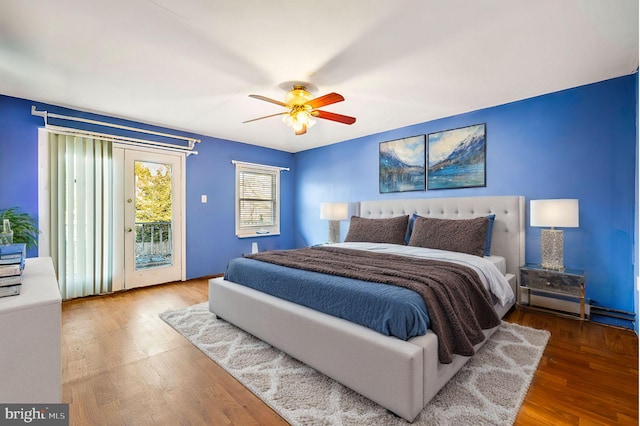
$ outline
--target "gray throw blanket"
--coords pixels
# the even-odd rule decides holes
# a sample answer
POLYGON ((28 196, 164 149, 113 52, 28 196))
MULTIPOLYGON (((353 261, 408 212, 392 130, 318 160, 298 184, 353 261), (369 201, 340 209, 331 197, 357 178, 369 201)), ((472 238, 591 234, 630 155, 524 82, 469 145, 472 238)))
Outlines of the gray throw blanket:
POLYGON ((448 262, 334 247, 321 247, 262 252, 245 256, 248 258, 294 268, 347 277, 364 281, 391 284, 410 289, 421 295, 427 308, 431 322, 431 328, 438 337, 438 349, 439 361, 444 364, 452 363, 452 354, 470 356, 474 354, 474 346, 485 339, 482 330, 497 327, 501 322, 495 311, 489 294, 475 271, 468 267, 448 262))

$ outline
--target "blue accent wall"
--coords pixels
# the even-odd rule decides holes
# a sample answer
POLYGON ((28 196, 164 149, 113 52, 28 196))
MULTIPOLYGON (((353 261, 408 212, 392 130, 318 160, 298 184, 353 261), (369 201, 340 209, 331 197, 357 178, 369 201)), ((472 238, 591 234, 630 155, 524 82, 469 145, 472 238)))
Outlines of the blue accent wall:
MULTIPOLYGON (((43 126, 43 118, 31 115, 31 106, 35 105, 38 111, 45 110, 54 113, 198 138, 203 141, 194 148, 200 153, 186 158, 186 271, 187 279, 223 273, 229 259, 251 251, 251 242, 257 241, 261 250, 292 248, 294 239, 293 216, 294 170, 281 173, 281 235, 241 239, 235 237, 235 169, 230 160, 236 160, 291 168, 295 159, 292 154, 276 150, 158 127, 111 117, 107 117, 26 100, 0 95, 0 183, 0 209, 16 206, 37 218, 38 210, 38 128, 43 126), (202 194, 209 196, 206 204, 201 203, 202 194)), ((137 134, 127 131, 74 122, 73 127, 105 133, 149 139, 165 142, 180 143, 173 140, 137 134)), ((63 126, 71 124, 60 120, 49 120, 54 124, 63 126)), ((37 248, 28 251, 28 257, 37 256, 37 248)))
MULTIPOLYGON (((635 104, 636 149, 635 188, 636 197, 635 204, 635 217, 634 262, 635 272, 634 311, 637 315, 639 311, 639 300, 640 294, 638 286, 640 285, 640 267, 639 263, 640 255, 640 206, 638 196, 640 193, 640 145, 638 142, 640 134, 639 124, 640 114, 639 99, 640 95, 638 77, 638 70, 636 70, 635 78, 634 82, 635 104)), ((640 327, 640 321, 636 320, 634 328, 637 335, 640 327)))
POLYGON ((251 252, 251 242, 257 242, 260 250, 289 249, 294 247, 294 205, 293 200, 295 176, 292 154, 280 151, 267 149, 252 145, 210 138, 205 138, 196 148, 200 153, 196 156, 190 156, 187 160, 187 266, 188 278, 197 277, 224 272, 228 260, 251 252), (281 171, 281 235, 239 239, 235 235, 235 167, 231 162, 232 160, 286 167, 292 167, 290 171, 281 171), (200 200, 201 194, 208 194, 208 202, 204 205, 200 200))
MULTIPOLYGON (((636 213, 636 106, 637 74, 402 128, 298 153, 295 157, 296 179, 296 246, 325 242, 327 234, 327 222, 319 219, 320 202, 426 197, 445 197, 499 195, 524 195, 528 207, 530 199, 577 198, 580 204, 580 228, 564 228, 565 248, 565 266, 586 270, 586 293, 594 304, 635 313, 634 266, 634 226, 636 213), (416 135, 463 127, 486 122, 487 135, 486 158, 487 187, 383 194, 378 191, 378 151, 380 142, 416 135)), ((526 262, 540 262, 540 228, 526 227, 526 262)), ((346 235, 348 224, 346 220, 342 225, 342 238, 346 235)))
MULTIPOLYGON (((37 143, 38 133, 37 127, 42 124, 42 118, 31 116, 30 112, 31 104, 26 101, 0 95, 0 209, 12 207, 17 207, 36 218, 38 213, 37 195, 38 179, 38 147, 37 143)), ((37 256, 37 248, 28 249, 27 257, 37 256)))

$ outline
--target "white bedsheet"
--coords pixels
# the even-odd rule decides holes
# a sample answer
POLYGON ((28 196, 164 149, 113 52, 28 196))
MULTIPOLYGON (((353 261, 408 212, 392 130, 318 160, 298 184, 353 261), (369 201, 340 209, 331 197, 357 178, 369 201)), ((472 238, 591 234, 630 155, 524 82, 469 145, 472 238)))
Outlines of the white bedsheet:
POLYGON ((504 275, 499 269, 493 261, 486 258, 463 253, 409 246, 391 244, 350 242, 343 243, 329 244, 331 246, 406 256, 448 261, 467 266, 475 270, 478 274, 485 287, 496 297, 502 306, 515 301, 515 296, 511 287, 504 275))
POLYGON ((491 255, 489 256, 485 256, 484 258, 488 260, 494 264, 498 269, 501 273, 502 275, 506 275, 507 274, 506 269, 506 259, 501 256, 491 255))

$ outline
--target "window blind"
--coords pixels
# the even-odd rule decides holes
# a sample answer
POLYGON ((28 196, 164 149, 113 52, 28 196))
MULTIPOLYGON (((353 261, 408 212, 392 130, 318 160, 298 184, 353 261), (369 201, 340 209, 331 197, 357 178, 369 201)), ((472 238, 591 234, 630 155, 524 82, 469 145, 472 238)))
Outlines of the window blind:
POLYGON ((276 176, 272 173, 267 173, 252 171, 240 171, 239 176, 239 189, 240 195, 239 200, 240 222, 240 226, 273 226, 276 222, 275 218, 277 197, 276 190, 276 176))
POLYGON ((240 238, 265 235, 276 235, 280 233, 280 171, 289 169, 257 164, 233 161, 236 167, 236 235, 240 238))

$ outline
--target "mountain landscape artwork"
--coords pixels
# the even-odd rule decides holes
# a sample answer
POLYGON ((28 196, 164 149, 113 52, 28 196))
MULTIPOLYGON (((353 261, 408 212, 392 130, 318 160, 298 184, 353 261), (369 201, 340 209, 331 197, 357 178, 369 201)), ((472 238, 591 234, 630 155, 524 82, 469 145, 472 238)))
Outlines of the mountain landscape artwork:
POLYGON ((411 137, 379 143, 379 187, 380 193, 402 192, 409 191, 421 191, 425 190, 426 159, 425 152, 425 135, 411 137))
POLYGON ((433 133, 428 135, 428 189, 443 189, 477 187, 486 187, 486 124, 479 124, 462 128, 433 133))

